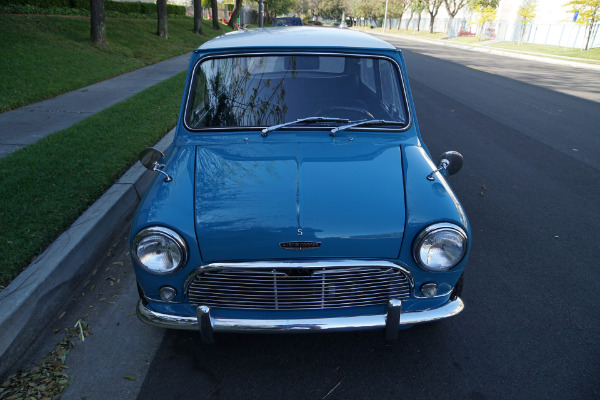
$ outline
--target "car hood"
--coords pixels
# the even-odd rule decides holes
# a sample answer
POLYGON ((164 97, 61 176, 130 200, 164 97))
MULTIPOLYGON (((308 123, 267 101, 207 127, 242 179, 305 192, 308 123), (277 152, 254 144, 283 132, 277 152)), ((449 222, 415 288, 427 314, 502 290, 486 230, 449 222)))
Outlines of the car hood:
POLYGON ((398 258, 405 222, 405 201, 402 171, 402 157, 399 145, 362 144, 349 141, 344 144, 329 143, 253 144, 201 146, 196 147, 195 180, 195 226, 203 262, 258 260, 271 260, 297 258, 398 258))

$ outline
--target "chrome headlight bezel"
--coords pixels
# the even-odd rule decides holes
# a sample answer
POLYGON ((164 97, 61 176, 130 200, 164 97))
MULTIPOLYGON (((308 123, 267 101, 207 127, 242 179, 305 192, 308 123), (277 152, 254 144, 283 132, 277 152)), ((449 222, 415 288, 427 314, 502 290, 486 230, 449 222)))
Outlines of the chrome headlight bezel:
POLYGON ((156 275, 166 275, 171 274, 177 271, 186 264, 188 257, 188 247, 183 237, 173 230, 162 226, 151 226, 140 230, 135 236, 132 242, 131 253, 136 263, 146 271, 156 275), (140 257, 140 246, 151 245, 154 241, 155 245, 157 241, 162 241, 163 245, 161 249, 167 253, 167 257, 172 264, 167 268, 148 265, 142 260, 144 257, 140 257))
POLYGON ((413 258, 420 267, 430 272, 442 272, 447 271, 453 268, 461 262, 467 254, 468 246, 468 237, 465 231, 457 225, 450 223, 435 223, 422 230, 416 238, 413 245, 413 258), (451 235, 445 241, 456 249, 455 254, 446 251, 443 255, 447 255, 446 260, 438 260, 433 263, 424 259, 422 250, 424 250, 423 246, 430 244, 430 247, 435 246, 431 243, 434 239, 443 240, 445 235, 451 235), (460 243, 460 248, 455 244, 460 243))

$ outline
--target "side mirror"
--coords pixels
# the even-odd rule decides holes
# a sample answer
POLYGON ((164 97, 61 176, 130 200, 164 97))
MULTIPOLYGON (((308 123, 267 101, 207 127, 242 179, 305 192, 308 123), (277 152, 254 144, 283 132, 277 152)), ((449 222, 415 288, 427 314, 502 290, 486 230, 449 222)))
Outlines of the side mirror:
POLYGON ((172 177, 165 173, 162 169, 165 165, 158 162, 164 160, 164 154, 158 150, 154 148, 144 148, 140 153, 138 158, 142 165, 149 170, 158 172, 166 176, 165 177, 164 182, 168 182, 172 180, 172 177))
POLYGON ((434 174, 437 172, 441 172, 445 176, 453 175, 459 172, 463 166, 464 160, 463 156, 459 152, 453 151, 447 151, 440 156, 438 160, 438 168, 430 173, 427 177, 428 180, 433 181, 435 180, 434 174))
POLYGON ((155 165, 160 161, 164 159, 164 154, 158 150, 154 148, 144 148, 140 153, 138 158, 142 165, 146 168, 150 170, 154 170, 155 165))

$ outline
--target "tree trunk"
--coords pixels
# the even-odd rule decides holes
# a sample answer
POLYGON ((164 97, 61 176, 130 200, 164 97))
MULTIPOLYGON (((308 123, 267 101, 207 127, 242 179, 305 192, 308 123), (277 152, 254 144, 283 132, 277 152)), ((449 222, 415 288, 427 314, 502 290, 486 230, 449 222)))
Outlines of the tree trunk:
POLYGON ((91 29, 90 33, 91 41, 95 44, 101 46, 107 46, 106 34, 105 25, 105 21, 104 0, 90 0, 90 21, 91 29))
POLYGON ((588 29, 586 42, 585 47, 586 52, 589 49, 590 39, 592 35, 592 31, 594 30, 594 26, 596 22, 596 19, 592 19, 588 29))
POLYGON ((228 26, 233 29, 236 29, 236 25, 238 17, 239 17, 242 6, 242 0, 235 0, 235 3, 234 8, 230 17, 230 19, 228 23, 228 26))
POLYGON ((263 27, 266 23, 268 27, 272 22, 272 18, 268 3, 265 3, 263 0, 263 27))
POLYGON ((523 43, 524 36, 526 29, 526 24, 523 23, 523 24, 520 35, 518 44, 520 47, 523 43))
POLYGON ((167 13, 166 0, 157 0, 157 17, 158 21, 157 36, 163 37, 167 39, 169 38, 167 22, 167 13))
POLYGON ((406 29, 407 30, 409 30, 409 26, 411 21, 413 17, 413 13, 412 10, 409 18, 407 22, 406 29))
POLYGON ((418 15, 418 20, 417 27, 416 31, 419 32, 420 30, 421 14, 420 12, 418 15))
POLYGON ((192 31, 192 32, 196 34, 203 35, 202 16, 203 11, 202 4, 201 0, 194 0, 193 2, 194 14, 194 27, 192 31))
POLYGON ((400 12, 398 15, 398 21, 397 30, 400 30, 401 21, 403 16, 403 12, 400 12))
POLYGON ((430 26, 429 33, 432 34, 433 34, 434 24, 435 16, 432 14, 430 14, 430 26))
POLYGON ((212 18, 212 29, 216 30, 220 30, 220 26, 218 20, 218 5, 217 0, 211 0, 212 18))

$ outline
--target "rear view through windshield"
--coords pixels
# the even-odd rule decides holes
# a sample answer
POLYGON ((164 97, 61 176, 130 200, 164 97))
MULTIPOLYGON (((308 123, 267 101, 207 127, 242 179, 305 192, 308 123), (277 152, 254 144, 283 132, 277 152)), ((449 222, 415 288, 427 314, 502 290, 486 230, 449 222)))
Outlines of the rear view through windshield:
POLYGON ((404 93, 396 64, 387 58, 325 55, 251 55, 205 59, 196 66, 186 108, 185 122, 189 129, 249 127, 262 127, 294 121, 298 119, 318 116, 347 119, 353 121, 376 119, 398 122, 400 127, 408 121, 404 93))

